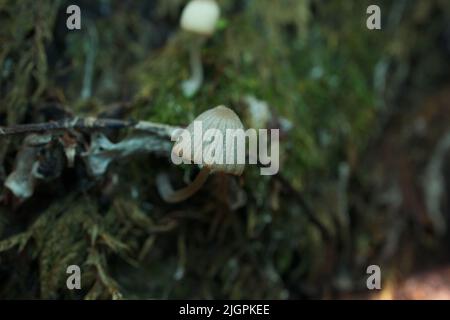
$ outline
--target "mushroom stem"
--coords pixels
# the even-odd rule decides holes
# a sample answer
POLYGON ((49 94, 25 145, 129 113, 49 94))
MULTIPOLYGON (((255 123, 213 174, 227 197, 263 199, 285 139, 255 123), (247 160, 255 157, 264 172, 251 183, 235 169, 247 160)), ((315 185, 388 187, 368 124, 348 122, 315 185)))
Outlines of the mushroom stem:
POLYGON ((192 97, 197 93, 201 86, 203 82, 203 68, 200 51, 201 45, 201 41, 194 41, 191 45, 189 50, 191 75, 190 78, 182 82, 181 86, 183 93, 186 97, 192 97))
POLYGON ((203 185, 206 181, 210 172, 210 169, 203 167, 200 172, 192 182, 187 186, 181 189, 174 191, 168 177, 167 173, 161 173, 157 175, 156 180, 156 184, 159 193, 164 200, 169 203, 175 203, 183 201, 187 199, 196 193, 203 185))

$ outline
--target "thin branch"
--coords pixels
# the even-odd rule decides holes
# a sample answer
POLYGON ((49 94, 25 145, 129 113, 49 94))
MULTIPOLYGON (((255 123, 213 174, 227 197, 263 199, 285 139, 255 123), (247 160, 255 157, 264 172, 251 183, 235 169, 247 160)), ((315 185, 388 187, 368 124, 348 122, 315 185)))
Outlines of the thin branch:
POLYGON ((22 134, 37 133, 46 133, 56 131, 62 131, 74 129, 81 130, 94 130, 117 129, 122 129, 127 128, 145 132, 164 137, 170 137, 172 134, 178 127, 163 124, 144 121, 127 121, 115 119, 102 119, 90 117, 84 118, 77 118, 67 119, 52 122, 29 124, 21 124, 8 127, 0 127, 0 138, 3 137, 22 134))

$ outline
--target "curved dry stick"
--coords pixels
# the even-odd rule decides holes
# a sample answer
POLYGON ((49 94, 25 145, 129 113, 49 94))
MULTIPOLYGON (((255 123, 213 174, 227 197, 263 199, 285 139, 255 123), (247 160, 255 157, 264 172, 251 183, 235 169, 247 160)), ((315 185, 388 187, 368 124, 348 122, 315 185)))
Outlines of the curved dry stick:
POLYGON ((55 131, 61 131, 73 129, 92 129, 121 129, 128 128, 153 134, 165 137, 170 137, 171 135, 177 128, 169 125, 144 121, 127 121, 115 119, 102 119, 90 117, 86 118, 81 118, 65 119, 51 122, 30 124, 21 124, 8 127, 0 127, 0 137, 22 134, 37 133, 43 133, 55 131))
POLYGON ((167 173, 161 173, 157 175, 156 180, 156 184, 159 193, 164 200, 169 203, 175 203, 183 201, 187 199, 196 193, 203 185, 206 181, 211 171, 207 168, 203 167, 200 172, 192 182, 187 186, 181 189, 175 191, 173 189, 168 176, 167 173))

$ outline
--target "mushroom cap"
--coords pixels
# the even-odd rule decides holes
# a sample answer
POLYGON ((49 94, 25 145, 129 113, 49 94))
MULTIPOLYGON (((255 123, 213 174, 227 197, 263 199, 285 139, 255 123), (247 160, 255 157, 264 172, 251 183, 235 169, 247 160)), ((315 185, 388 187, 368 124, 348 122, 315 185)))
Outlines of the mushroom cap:
POLYGON ((212 35, 215 29, 216 24, 219 18, 220 13, 220 9, 217 3, 213 0, 192 0, 184 7, 181 17, 180 22, 182 29, 192 32, 208 36, 212 35))
POLYGON ((194 162, 198 164, 202 167, 206 167, 212 172, 222 172, 235 175, 241 175, 244 170, 245 163, 237 163, 238 156, 237 143, 227 144, 227 129, 235 130, 240 129, 243 133, 244 127, 240 119, 234 111, 222 105, 206 111, 199 115, 185 130, 190 135, 190 139, 185 140, 183 139, 177 141, 173 147, 172 152, 183 159, 190 162, 194 162), (223 139, 208 139, 205 134, 210 129, 215 129, 217 133, 221 135, 223 139), (218 158, 222 159, 220 163, 216 163, 212 161, 205 160, 205 155, 215 154, 219 153, 218 158), (195 124, 199 122, 202 124, 202 136, 196 139, 195 124), (230 164, 226 163, 227 156, 233 156, 234 161, 230 164), (186 150, 192 151, 187 154, 186 150))

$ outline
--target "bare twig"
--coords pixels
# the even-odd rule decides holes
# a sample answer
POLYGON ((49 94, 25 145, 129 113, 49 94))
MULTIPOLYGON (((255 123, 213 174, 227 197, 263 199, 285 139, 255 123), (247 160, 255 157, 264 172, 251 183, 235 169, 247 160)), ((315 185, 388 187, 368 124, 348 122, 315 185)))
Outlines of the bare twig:
POLYGON ((37 133, 45 133, 57 131, 62 131, 74 129, 81 130, 93 130, 116 129, 122 129, 127 128, 145 132, 163 137, 170 137, 172 134, 178 127, 158 123, 143 121, 128 121, 113 119, 102 119, 89 117, 87 118, 80 118, 66 119, 52 122, 31 124, 23 124, 6 127, 0 127, 0 138, 2 137, 22 134, 37 133))

